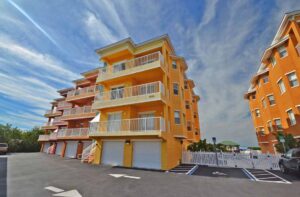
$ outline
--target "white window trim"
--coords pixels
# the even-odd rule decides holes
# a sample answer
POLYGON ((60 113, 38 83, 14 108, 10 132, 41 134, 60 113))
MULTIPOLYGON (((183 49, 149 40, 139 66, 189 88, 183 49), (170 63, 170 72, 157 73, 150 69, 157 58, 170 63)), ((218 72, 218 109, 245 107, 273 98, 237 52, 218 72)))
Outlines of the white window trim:
POLYGON ((113 66, 123 63, 127 62, 129 60, 121 60, 123 61, 116 62, 111 65, 113 66))
POLYGON ((280 59, 282 59, 288 56, 288 51, 286 46, 282 45, 281 45, 277 47, 277 50, 279 54, 280 59), (282 48, 280 47, 284 47, 286 51, 286 55, 282 57, 280 57, 280 53, 279 48, 282 48))
POLYGON ((175 125, 181 125, 181 111, 179 110, 174 110, 174 121, 175 125), (177 122, 176 124, 175 117, 176 119, 175 115, 175 112, 179 112, 180 123, 178 124, 177 122))
POLYGON ((148 111, 138 112, 138 115, 146 114, 155 113, 157 111, 154 110, 150 110, 152 111, 148 111))
POLYGON ((269 94, 267 95, 266 95, 268 99, 270 107, 271 106, 275 106, 276 104, 275 98, 274 94, 269 94), (275 104, 270 105, 272 104, 270 104, 269 96, 273 96, 274 98, 275 104))
POLYGON ((289 87, 291 88, 294 88, 299 87, 300 82, 299 81, 297 74, 295 70, 291 71, 287 73, 285 73, 286 77, 287 77, 289 82, 290 82, 289 78, 288 77, 289 74, 295 73, 298 83, 298 85, 291 87, 289 83, 289 87))
POLYGON ((121 87, 125 88, 125 85, 123 84, 119 84, 117 85, 109 86, 110 90, 114 88, 118 88, 121 87))
POLYGON ((291 108, 288 109, 284 112, 287 112, 293 109, 291 108))
POLYGON ((280 77, 277 81, 277 84, 279 87, 281 95, 282 95, 287 92, 287 90, 284 83, 282 76, 281 79, 280 77), (285 90, 286 91, 282 92, 281 89, 279 85, 279 81, 282 80, 282 82, 285 88, 285 90))
POLYGON ((266 76, 262 77, 263 84, 265 84, 269 83, 269 76, 266 76), (266 82, 264 82, 264 78, 268 78, 268 81, 266 82))
POLYGON ((180 87, 178 82, 173 82, 173 88, 172 86, 173 91, 172 91, 174 96, 180 96, 180 92, 179 91, 180 91, 180 87), (174 94, 174 84, 175 84, 179 85, 176 87, 178 87, 177 91, 178 91, 178 94, 174 94))

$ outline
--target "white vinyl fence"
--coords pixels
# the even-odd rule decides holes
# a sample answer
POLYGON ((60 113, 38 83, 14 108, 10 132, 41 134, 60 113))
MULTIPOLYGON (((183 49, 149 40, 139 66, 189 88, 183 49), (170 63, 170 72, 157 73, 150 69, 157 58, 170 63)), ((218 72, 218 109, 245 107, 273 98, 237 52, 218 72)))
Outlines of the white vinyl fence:
POLYGON ((244 168, 259 169, 266 169, 279 170, 279 166, 278 164, 280 157, 279 155, 267 154, 259 154, 253 153, 255 154, 232 153, 224 153, 204 152, 192 152, 186 151, 188 152, 183 152, 182 157, 182 163, 189 164, 194 164, 211 166, 226 167, 244 168))

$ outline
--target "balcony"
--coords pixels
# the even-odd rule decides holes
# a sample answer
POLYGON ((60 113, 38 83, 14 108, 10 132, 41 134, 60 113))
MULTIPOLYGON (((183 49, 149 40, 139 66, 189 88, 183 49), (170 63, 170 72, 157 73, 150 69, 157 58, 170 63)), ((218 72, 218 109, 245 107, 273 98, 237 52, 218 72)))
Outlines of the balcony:
POLYGON ((99 71, 97 82, 101 82, 112 79, 122 77, 133 74, 142 72, 148 70, 149 70, 157 68, 162 68, 166 73, 166 69, 164 65, 164 61, 163 57, 160 52, 156 52, 144 56, 132 59, 117 65, 114 65, 102 68, 99 71))
POLYGON ((47 122, 47 124, 46 122, 44 126, 42 126, 42 129, 52 130, 57 129, 57 126, 52 123, 54 122, 47 122))
POLYGON ((58 101, 57 108, 59 110, 60 110, 72 108, 72 104, 65 101, 60 101, 59 103, 58 101))
POLYGON ((46 111, 44 116, 47 117, 54 117, 59 116, 63 113, 61 111, 53 110, 48 110, 46 111))
POLYGON ((96 110, 94 110, 93 111, 92 106, 86 106, 82 107, 78 107, 64 110, 63 117, 62 115, 62 120, 68 120, 79 119, 92 118, 96 116, 96 110))
POLYGON ((62 116, 58 116, 60 117, 55 117, 53 121, 53 125, 58 125, 56 126, 61 125, 68 125, 68 122, 62 120, 62 116))
POLYGON ((74 90, 68 92, 67 96, 66 101, 71 101, 84 99, 92 97, 94 97, 96 92, 98 91, 97 88, 97 86, 91 86, 87 87, 74 90))
POLYGON ((54 132, 49 135, 49 140, 57 140, 57 132, 54 132))
POLYGON ((49 141, 50 137, 50 135, 39 135, 38 141, 40 142, 45 141, 49 141))
POLYGON ((88 136, 88 132, 89 128, 68 128, 66 129, 59 129, 57 135, 57 139, 86 139, 90 138, 88 136))
POLYGON ((165 131, 165 121, 163 117, 150 117, 148 118, 143 118, 129 119, 109 121, 101 121, 97 123, 92 123, 90 124, 89 135, 91 137, 100 137, 111 136, 115 137, 120 136, 156 136, 160 137, 163 131, 164 133, 165 131))
POLYGON ((142 103, 154 101, 165 100, 165 96, 164 85, 159 81, 151 83, 150 83, 134 86, 123 88, 105 92, 98 93, 95 97, 95 101, 92 107, 94 109, 100 109, 112 107, 142 103))

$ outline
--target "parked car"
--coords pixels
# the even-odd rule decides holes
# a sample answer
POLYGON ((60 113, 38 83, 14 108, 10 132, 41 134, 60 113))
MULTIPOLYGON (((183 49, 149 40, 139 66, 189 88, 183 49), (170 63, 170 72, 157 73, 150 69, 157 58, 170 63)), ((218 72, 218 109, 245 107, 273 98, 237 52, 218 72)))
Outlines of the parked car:
POLYGON ((290 149, 286 154, 282 155, 282 157, 279 161, 279 165, 280 169, 283 173, 287 173, 291 171, 300 173, 300 148, 293 148, 295 149, 290 149))
POLYGON ((8 150, 8 144, 6 143, 0 143, 0 154, 6 154, 8 150))

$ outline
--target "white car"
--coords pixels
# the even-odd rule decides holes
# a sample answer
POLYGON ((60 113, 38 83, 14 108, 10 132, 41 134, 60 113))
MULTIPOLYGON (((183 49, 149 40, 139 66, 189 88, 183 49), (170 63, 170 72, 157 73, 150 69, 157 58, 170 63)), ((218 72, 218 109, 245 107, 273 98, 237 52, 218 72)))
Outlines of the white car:
POLYGON ((8 150, 8 144, 6 143, 0 143, 0 154, 6 154, 8 150))

